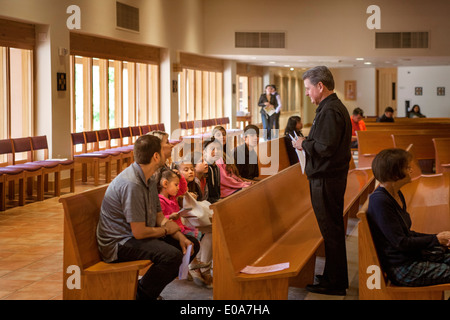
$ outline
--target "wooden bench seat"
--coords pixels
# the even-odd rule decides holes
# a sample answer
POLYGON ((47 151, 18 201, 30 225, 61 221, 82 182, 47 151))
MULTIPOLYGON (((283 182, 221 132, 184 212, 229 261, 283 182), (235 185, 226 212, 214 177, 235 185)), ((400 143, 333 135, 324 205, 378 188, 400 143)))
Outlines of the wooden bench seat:
POLYGON ((306 282, 313 282, 315 259, 315 251, 323 241, 310 203, 309 187, 305 176, 301 174, 300 165, 295 165, 254 185, 212 205, 214 211, 213 220, 214 299, 287 299, 287 294, 289 283, 289 278, 297 275, 303 266, 310 265, 309 271, 306 275, 306 282), (289 262, 290 266, 288 269, 268 274, 250 275, 239 273, 242 269, 248 265, 258 266, 275 264, 289 262), (302 251, 297 250, 302 243, 302 251))
POLYGON ((96 237, 97 226, 99 219, 101 206, 104 195, 108 186, 106 185, 73 195, 64 196, 59 199, 64 208, 64 243, 63 276, 63 300, 128 300, 135 299, 136 295, 139 270, 146 268, 151 265, 151 260, 144 260, 116 263, 106 263, 101 260, 96 237), (80 268, 80 288, 70 288, 67 283, 71 274, 68 270, 72 265, 80 268))
MULTIPOLYGON (((316 253, 320 250, 323 240, 311 204, 309 186, 306 175, 302 174, 300 165, 296 164, 258 183, 212 205, 214 211, 213 224, 214 299, 287 299, 288 286, 303 287, 313 282, 316 253), (254 275, 245 274, 240 272, 245 266, 266 266, 289 262, 289 268, 279 271, 254 275)), ((353 170, 349 172, 348 185, 345 196, 344 205, 345 209, 344 216, 348 216, 349 212, 359 205, 361 197, 365 194, 365 189, 373 184, 373 176, 367 171, 353 170), (363 181, 365 176, 368 181, 363 181)))

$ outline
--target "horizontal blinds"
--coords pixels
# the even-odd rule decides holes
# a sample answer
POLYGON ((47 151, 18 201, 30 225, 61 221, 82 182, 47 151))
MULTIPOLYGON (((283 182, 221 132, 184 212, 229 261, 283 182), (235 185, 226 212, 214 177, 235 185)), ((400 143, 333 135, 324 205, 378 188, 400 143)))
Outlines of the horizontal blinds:
POLYGON ((70 54, 87 57, 91 57, 141 63, 156 64, 160 64, 160 48, 149 46, 108 39, 104 38, 70 32, 70 54))
POLYGON ((34 49, 35 45, 35 26, 32 24, 23 23, 4 19, 0 19, 0 46, 7 47, 11 47, 30 50, 34 49))
POLYGON ((224 68, 224 64, 223 60, 219 59, 201 56, 192 54, 184 53, 180 53, 180 62, 181 68, 206 71, 215 72, 223 72, 224 68))

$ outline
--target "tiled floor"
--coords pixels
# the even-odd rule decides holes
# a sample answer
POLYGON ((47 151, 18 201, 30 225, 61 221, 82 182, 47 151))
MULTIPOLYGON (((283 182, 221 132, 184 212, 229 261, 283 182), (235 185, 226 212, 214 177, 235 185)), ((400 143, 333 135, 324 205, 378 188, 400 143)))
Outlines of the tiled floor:
MULTIPOLYGON (((63 239, 63 209, 57 198, 48 195, 43 202, 37 202, 27 201, 26 205, 22 207, 9 205, 7 210, 0 213, 0 299, 7 300, 37 300, 62 299, 63 239)), ((326 299, 358 299, 358 283, 357 236, 356 219, 350 219, 349 223, 347 243, 350 287, 346 297, 318 295, 309 293, 305 290, 292 288, 289 293, 289 299, 321 300, 326 299)), ((162 294, 167 299, 212 299, 212 290, 205 290, 196 286, 193 282, 174 280, 162 294), (190 292, 187 296, 181 292, 190 292)), ((92 188, 92 184, 83 185, 79 182, 76 186, 77 192, 92 188)), ((323 258, 318 258, 317 273, 321 272, 323 258)), ((69 189, 63 189, 63 194, 67 194, 69 189)))

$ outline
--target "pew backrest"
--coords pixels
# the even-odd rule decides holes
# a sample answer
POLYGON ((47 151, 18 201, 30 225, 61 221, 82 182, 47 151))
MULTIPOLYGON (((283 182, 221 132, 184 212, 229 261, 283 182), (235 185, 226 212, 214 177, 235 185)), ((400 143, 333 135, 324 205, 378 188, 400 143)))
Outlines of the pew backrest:
POLYGON ((435 165, 436 169, 436 173, 449 172, 450 170, 450 137, 448 138, 432 138, 435 152, 435 158, 436 162, 435 165))
POLYGON ((108 185, 106 185, 66 197, 59 198, 62 203, 64 208, 65 221, 68 225, 69 239, 74 249, 78 265, 83 270, 101 261, 101 258, 98 249, 96 234, 97 225, 99 220, 101 205, 108 185))
POLYGON ((231 196, 212 205, 215 223, 220 226, 225 244, 223 250, 227 250, 234 270, 237 274, 244 267, 259 258, 273 244, 297 222, 304 216, 312 211, 309 190, 309 185, 298 164, 297 164, 231 196))

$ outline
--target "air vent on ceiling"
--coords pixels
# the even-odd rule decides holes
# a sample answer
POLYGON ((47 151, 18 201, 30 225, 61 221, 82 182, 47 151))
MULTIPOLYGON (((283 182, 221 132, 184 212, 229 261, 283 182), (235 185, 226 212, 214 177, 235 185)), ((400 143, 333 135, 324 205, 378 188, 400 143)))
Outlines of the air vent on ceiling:
POLYGON ((117 27, 118 27, 139 32, 139 8, 133 7, 116 1, 116 23, 117 27))
POLYGON ((428 32, 384 32, 382 33, 376 33, 375 46, 377 49, 390 48, 428 48, 428 32))
POLYGON ((238 48, 285 48, 285 32, 235 32, 235 47, 238 48))

